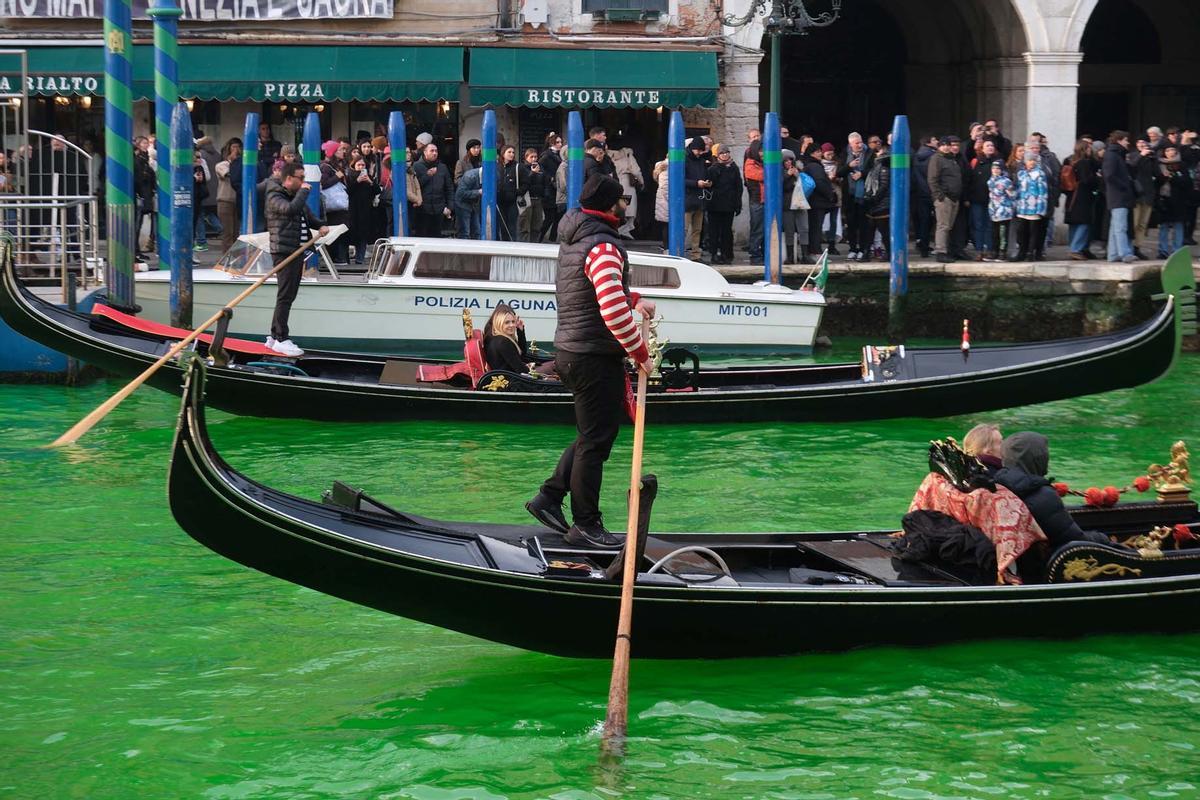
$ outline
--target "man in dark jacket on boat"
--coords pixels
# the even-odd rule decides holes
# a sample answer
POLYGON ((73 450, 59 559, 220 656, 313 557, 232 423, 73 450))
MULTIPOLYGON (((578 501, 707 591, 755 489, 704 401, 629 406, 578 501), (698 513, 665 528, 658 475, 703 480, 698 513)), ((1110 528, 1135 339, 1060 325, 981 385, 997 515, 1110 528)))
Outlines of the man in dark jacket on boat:
POLYGON ((593 174, 585 183, 579 196, 580 208, 566 212, 559 225, 560 251, 556 283, 558 318, 555 340, 557 370, 574 397, 577 437, 561 456, 553 474, 525 507, 540 522, 565 534, 565 540, 572 545, 609 549, 618 549, 624 540, 606 531, 598 505, 604 465, 618 432, 624 408, 625 386, 624 358, 627 354, 643 369, 649 369, 649 353, 633 315, 635 310, 645 318, 654 316, 654 304, 630 293, 628 257, 617 232, 625 211, 622 184, 604 174, 593 174), (573 523, 568 529, 561 503, 569 492, 573 523))
POLYGON ((1006 487, 1024 502, 1048 538, 1052 549, 1072 541, 1091 541, 1109 545, 1109 539, 1101 533, 1081 530, 1068 513, 1061 499, 1047 478, 1049 458, 1048 442, 1045 436, 1034 432, 1020 432, 1009 436, 1003 442, 1003 467, 994 473, 995 482, 1006 487))
MULTIPOLYGON (((281 182, 269 182, 266 191, 266 218, 273 264, 279 264, 312 237, 312 227, 321 225, 321 220, 315 216, 307 206, 309 186, 304 180, 304 164, 287 164, 283 170, 281 182)), ((302 355, 303 351, 290 340, 288 324, 291 306, 297 294, 303 270, 303 260, 297 258, 277 275, 277 296, 270 334, 266 340, 267 346, 283 355, 294 357, 302 355)), ((323 236, 328 232, 328 228, 319 226, 318 235, 323 236)))

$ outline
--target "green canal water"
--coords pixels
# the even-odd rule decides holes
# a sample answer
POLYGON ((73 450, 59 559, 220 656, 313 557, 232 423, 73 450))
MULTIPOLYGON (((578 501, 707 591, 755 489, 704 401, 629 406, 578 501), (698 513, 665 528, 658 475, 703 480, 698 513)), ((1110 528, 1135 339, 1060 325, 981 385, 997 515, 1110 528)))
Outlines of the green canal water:
MULTIPOLYGON (((1200 798, 1200 636, 1114 636, 1055 642, 1005 641, 916 649, 868 649, 844 654, 717 662, 633 662, 629 755, 620 771, 597 766, 597 726, 604 713, 610 664, 530 654, 367 610, 246 570, 199 547, 176 526, 167 510, 164 479, 177 402, 143 388, 71 451, 37 450, 121 385, 113 380, 82 388, 0 385, 0 798, 419 798, 904 798, 1200 798)), ((645 460, 662 482, 654 520, 658 530, 797 530, 895 526, 923 473, 927 440, 964 431, 984 417, 849 424, 649 430, 645 460)), ((422 514, 473 520, 524 522, 523 504, 571 435, 566 427, 408 423, 359 425, 247 419, 213 412, 210 432, 233 466, 273 486, 313 498, 336 477, 356 482, 390 503, 422 514)), ((1053 475, 1076 485, 1126 483, 1182 437, 1200 451, 1200 357, 1187 356, 1168 378, 1148 387, 991 414, 1006 430, 1037 429, 1051 436, 1053 475)), ((629 456, 628 432, 615 450, 604 499, 617 528, 629 456)))

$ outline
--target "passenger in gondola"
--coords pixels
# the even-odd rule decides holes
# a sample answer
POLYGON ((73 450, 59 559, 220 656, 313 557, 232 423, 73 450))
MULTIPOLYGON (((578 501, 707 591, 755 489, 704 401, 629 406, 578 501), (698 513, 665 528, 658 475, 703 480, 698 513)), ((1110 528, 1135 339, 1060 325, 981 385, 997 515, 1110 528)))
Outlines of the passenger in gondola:
POLYGON ((1088 541, 1109 544, 1109 539, 1101 533, 1082 530, 1067 511, 1061 499, 1046 476, 1049 464, 1049 449, 1046 437, 1035 432, 1020 432, 1003 439, 1002 451, 1003 467, 993 475, 996 483, 1009 489, 1025 503, 1046 536, 1052 549, 1072 541, 1088 541))
POLYGON ((537 371, 541 374, 552 374, 554 364, 538 365, 529 350, 524 328, 524 323, 506 303, 499 303, 484 328, 482 338, 485 357, 489 368, 504 370, 521 374, 537 371))
POLYGON ((984 465, 989 477, 994 478, 995 473, 1003 467, 1002 456, 1003 437, 998 427, 992 424, 982 423, 972 428, 965 436, 963 440, 963 449, 966 454, 975 457, 984 465))

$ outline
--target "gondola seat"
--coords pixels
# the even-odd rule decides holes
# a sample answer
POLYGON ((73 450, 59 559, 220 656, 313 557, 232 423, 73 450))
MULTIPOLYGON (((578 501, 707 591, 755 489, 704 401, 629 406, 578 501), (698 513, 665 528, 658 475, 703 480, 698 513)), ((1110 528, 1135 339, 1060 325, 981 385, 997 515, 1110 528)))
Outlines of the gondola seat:
POLYGON ((470 382, 471 389, 477 387, 481 379, 489 370, 483 351, 481 331, 475 330, 464 344, 464 360, 450 365, 422 364, 417 368, 417 380, 421 382, 432 382, 455 383, 457 378, 466 377, 470 382))
POLYGON ((1047 583, 1072 583, 1171 577, 1200 572, 1200 549, 1174 550, 1136 550, 1129 547, 1084 541, 1073 541, 1062 546, 1053 553, 1047 563, 1047 583))

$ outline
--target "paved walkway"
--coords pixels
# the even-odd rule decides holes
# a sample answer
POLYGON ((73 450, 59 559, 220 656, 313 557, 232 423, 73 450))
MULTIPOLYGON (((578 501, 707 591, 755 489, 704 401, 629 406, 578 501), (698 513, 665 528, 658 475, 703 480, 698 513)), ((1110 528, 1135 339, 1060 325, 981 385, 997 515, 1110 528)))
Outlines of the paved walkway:
MULTIPOLYGON (((1148 273, 1157 273, 1164 260, 1155 258, 1130 264, 1116 263, 1104 260, 1078 261, 1070 259, 1068 247, 1056 246, 1047 251, 1047 260, 1040 262, 981 262, 970 259, 945 264, 910 251, 909 271, 913 274, 952 274, 977 277, 1028 277, 1037 279, 1106 280, 1130 281, 1139 279, 1148 273)), ((889 273, 891 264, 879 261, 861 262, 847 260, 842 246, 840 255, 830 257, 830 276, 853 274, 866 275, 889 273)), ((751 263, 743 250, 735 254, 735 264, 715 267, 732 282, 751 282, 763 279, 763 265, 751 263)), ((801 282, 814 267, 807 265, 784 265, 785 283, 801 282)), ((1200 245, 1189 248, 1193 254, 1195 275, 1200 279, 1200 245)), ((1149 248, 1143 248, 1143 253, 1150 252, 1149 248)))

